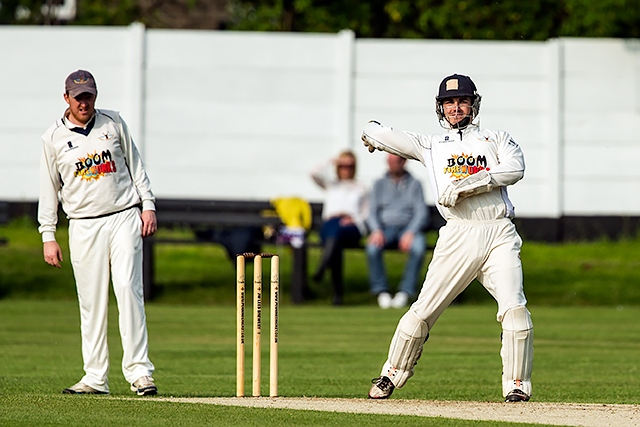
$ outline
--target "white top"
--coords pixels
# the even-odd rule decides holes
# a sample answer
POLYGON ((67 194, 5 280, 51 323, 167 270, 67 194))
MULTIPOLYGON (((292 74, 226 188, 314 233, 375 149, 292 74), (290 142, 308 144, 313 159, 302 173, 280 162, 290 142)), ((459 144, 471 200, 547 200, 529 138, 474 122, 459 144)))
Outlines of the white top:
POLYGON ((450 130, 443 134, 427 135, 395 130, 372 121, 364 127, 363 137, 375 147, 411 159, 419 160, 427 169, 432 187, 437 200, 451 182, 463 178, 484 169, 490 174, 492 182, 496 188, 492 191, 461 200, 452 208, 446 208, 438 204, 437 207, 444 219, 490 220, 515 217, 515 210, 508 196, 506 186, 514 184, 524 176, 525 167, 523 154, 519 146, 507 132, 482 129, 475 125, 470 125, 462 131, 450 130))
POLYGON ((40 191, 38 211, 39 231, 42 235, 43 242, 55 240, 58 206, 61 201, 64 212, 72 219, 91 218, 120 211, 142 203, 142 210, 155 210, 155 198, 152 192, 150 183, 139 154, 126 125, 118 112, 106 110, 97 110, 95 115, 85 128, 86 135, 71 129, 82 129, 65 118, 59 119, 42 135, 43 147, 40 169, 40 191))
POLYGON ((322 219, 327 220, 333 217, 344 215, 349 215, 353 220, 363 236, 367 231, 365 222, 368 216, 368 188, 363 184, 356 180, 346 180, 330 179, 329 176, 332 171, 335 175, 335 166, 332 162, 316 167, 312 173, 312 177, 316 183, 325 189, 325 198, 323 204, 322 219))

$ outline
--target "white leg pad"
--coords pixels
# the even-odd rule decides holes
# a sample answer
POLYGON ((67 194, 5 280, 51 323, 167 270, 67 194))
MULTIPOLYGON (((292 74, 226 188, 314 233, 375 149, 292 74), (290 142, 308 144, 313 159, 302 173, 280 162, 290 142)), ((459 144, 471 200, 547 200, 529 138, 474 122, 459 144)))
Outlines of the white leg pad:
POLYGON ((532 388, 531 379, 533 356, 533 325, 529 311, 523 306, 519 306, 506 311, 503 317, 502 324, 502 346, 500 354, 502 358, 503 368, 502 382, 503 384, 503 396, 505 396, 512 390, 517 388, 531 396, 532 388))
POLYGON ((422 353, 423 347, 429 332, 429 328, 426 322, 418 317, 412 310, 409 310, 400 320, 390 346, 388 357, 387 361, 383 367, 381 375, 388 376, 397 388, 401 388, 414 373, 414 368, 422 353))

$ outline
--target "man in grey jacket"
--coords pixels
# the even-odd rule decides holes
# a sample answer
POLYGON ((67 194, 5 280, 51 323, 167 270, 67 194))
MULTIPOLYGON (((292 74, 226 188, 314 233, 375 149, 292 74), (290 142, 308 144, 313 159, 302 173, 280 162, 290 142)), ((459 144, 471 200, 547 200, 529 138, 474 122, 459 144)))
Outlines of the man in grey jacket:
POLYGON ((405 307, 415 293, 416 284, 426 249, 424 230, 428 221, 428 214, 421 184, 405 168, 406 159, 393 154, 387 154, 388 173, 376 181, 370 196, 370 215, 368 221, 371 232, 367 241, 366 250, 369 268, 370 286, 372 294, 377 295, 378 305, 384 309, 392 307, 397 308, 405 307), (396 295, 391 297, 383 256, 383 250, 396 247, 409 255, 396 295))

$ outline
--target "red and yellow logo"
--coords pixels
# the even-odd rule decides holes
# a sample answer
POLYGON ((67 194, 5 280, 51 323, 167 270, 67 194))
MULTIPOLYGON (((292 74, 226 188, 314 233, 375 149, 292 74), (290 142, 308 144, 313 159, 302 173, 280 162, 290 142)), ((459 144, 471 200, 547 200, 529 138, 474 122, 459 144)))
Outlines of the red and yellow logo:
POLYGON ((116 172, 116 165, 112 158, 110 151, 106 150, 101 153, 97 153, 97 151, 84 157, 79 158, 75 165, 76 167, 75 176, 87 181, 100 179, 103 176, 107 174, 116 172))
POLYGON ((459 154, 452 154, 452 157, 447 160, 447 164, 444 168, 443 172, 452 178, 459 179, 472 175, 484 169, 488 170, 486 157, 482 155, 474 156, 471 153, 467 154, 463 153, 459 154))

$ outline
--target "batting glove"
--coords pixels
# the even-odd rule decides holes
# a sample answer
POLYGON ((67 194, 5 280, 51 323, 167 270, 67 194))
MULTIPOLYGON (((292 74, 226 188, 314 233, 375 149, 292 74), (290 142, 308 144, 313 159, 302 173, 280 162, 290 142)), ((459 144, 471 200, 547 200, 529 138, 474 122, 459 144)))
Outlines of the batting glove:
POLYGON ((372 153, 376 150, 376 148, 372 143, 368 141, 367 137, 364 133, 361 138, 364 143, 364 145, 368 150, 371 154, 372 153))
POLYGON ((443 206, 449 208, 454 207, 459 199, 467 198, 474 195, 492 191, 493 187, 490 174, 486 170, 482 170, 477 173, 451 183, 445 190, 437 202, 443 206))
POLYGON ((456 191, 455 182, 450 184, 449 184, 440 197, 438 201, 439 204, 445 207, 450 208, 454 207, 456 203, 458 198, 458 194, 456 191))

